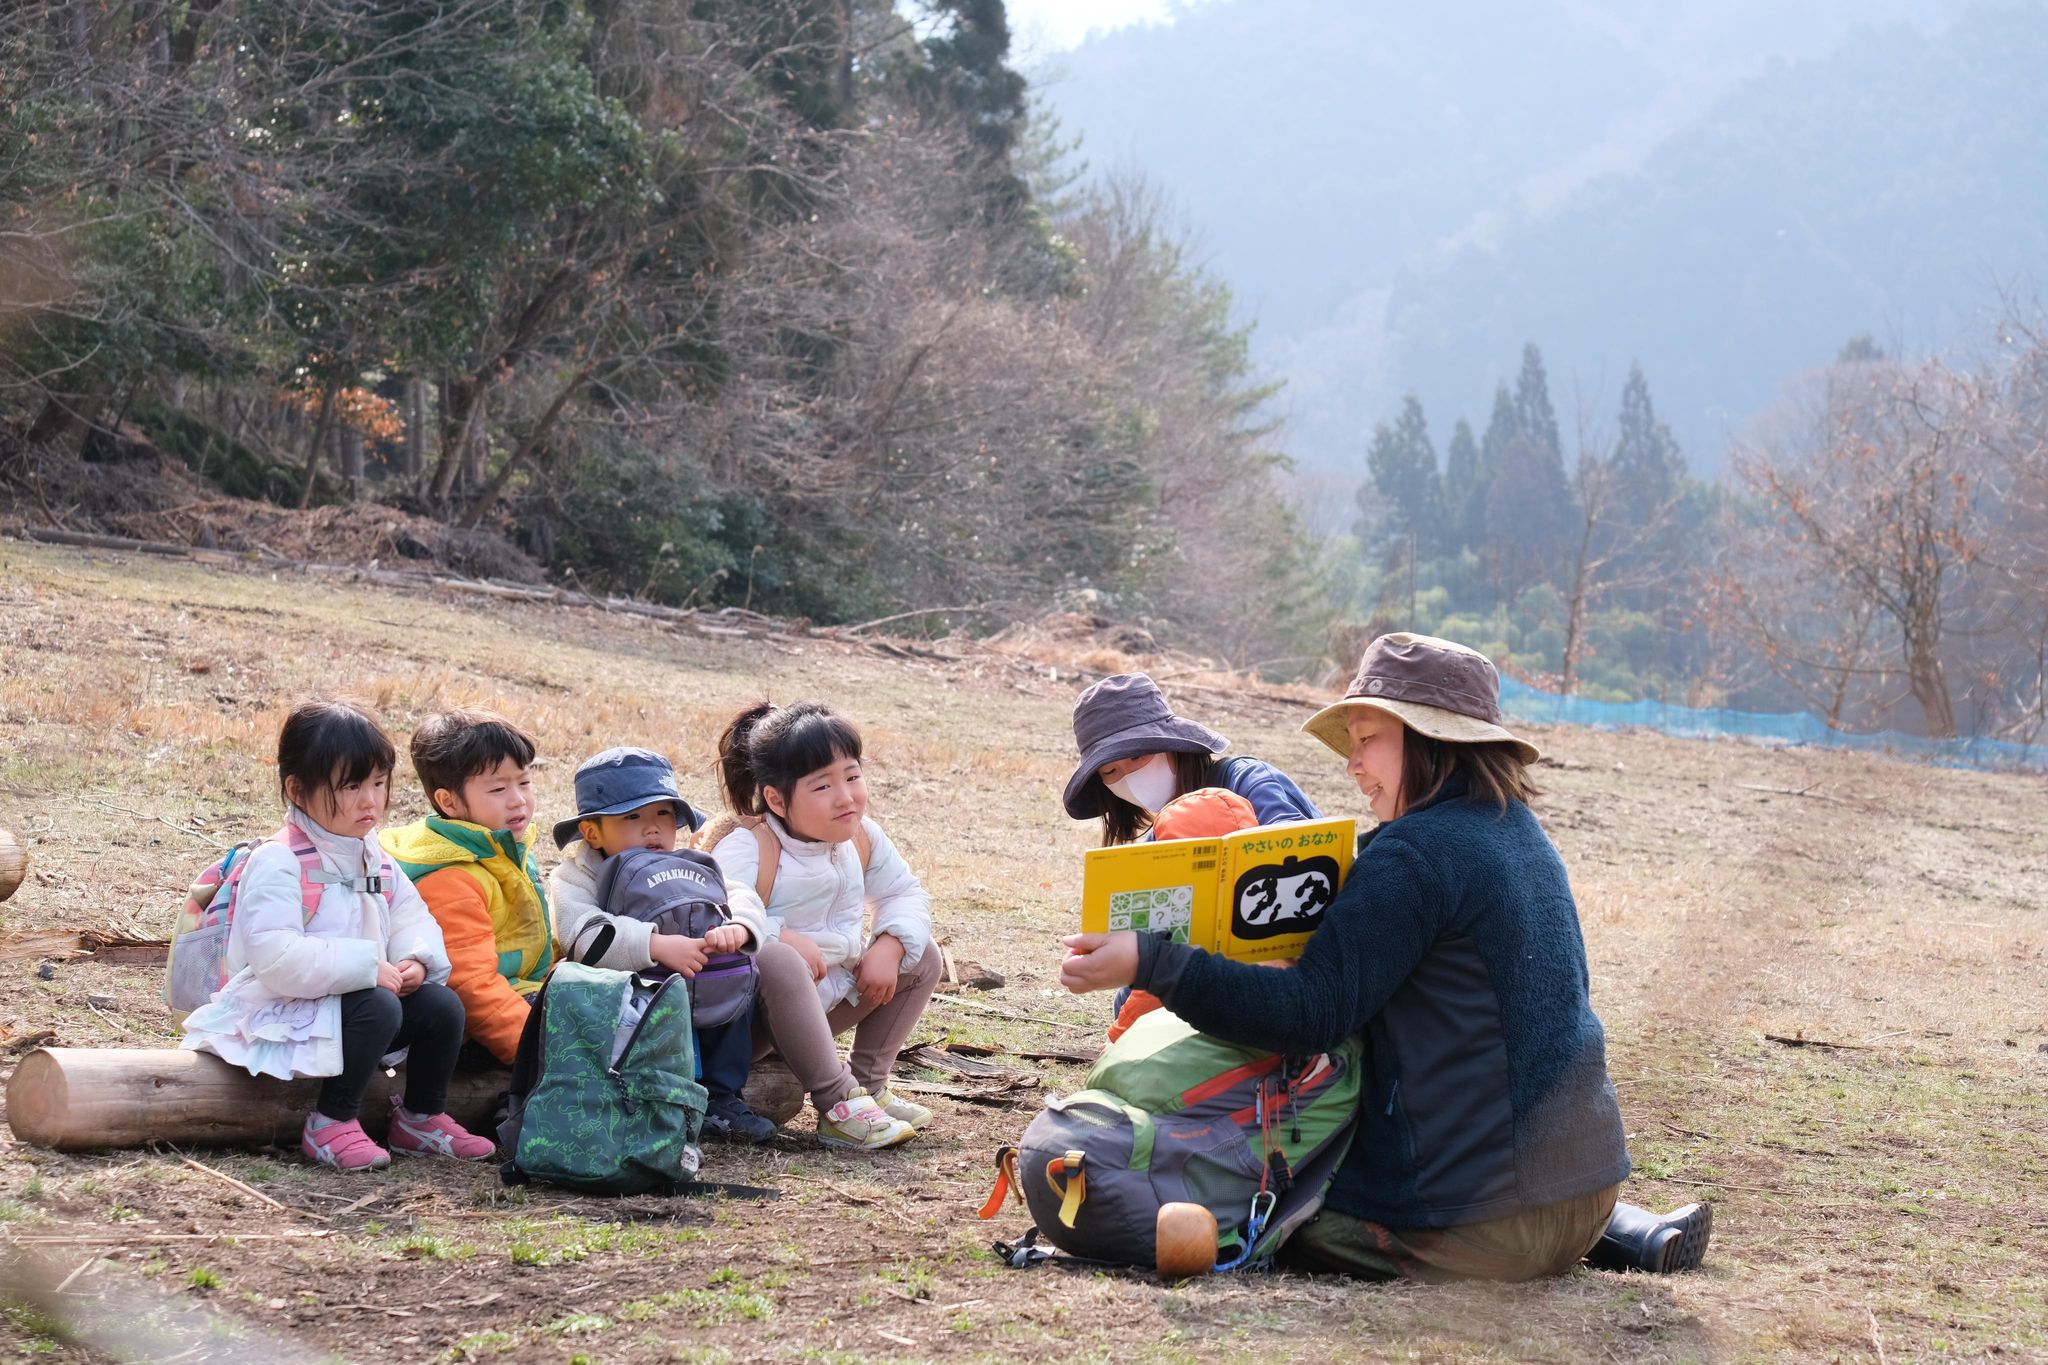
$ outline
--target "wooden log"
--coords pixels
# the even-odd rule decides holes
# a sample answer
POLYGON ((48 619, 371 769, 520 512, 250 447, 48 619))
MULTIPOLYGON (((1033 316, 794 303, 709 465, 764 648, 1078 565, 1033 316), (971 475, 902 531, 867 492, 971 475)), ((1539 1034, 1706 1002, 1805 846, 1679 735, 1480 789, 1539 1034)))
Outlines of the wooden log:
POLYGON ((807 1099, 806 1092, 780 1057, 772 1054, 753 1063, 741 1096, 751 1110, 780 1126, 786 1124, 800 1113, 807 1099))
MULTIPOLYGON (((252 1075, 209 1054, 177 1049, 40 1048, 25 1056, 6 1088, 7 1121, 18 1140, 64 1151, 140 1146, 152 1141, 217 1145, 294 1143, 321 1083, 316 1078, 286 1082, 252 1075)), ((458 1071, 449 1088, 448 1113, 471 1130, 488 1134, 510 1074, 505 1067, 458 1071)), ((772 1057, 756 1064, 743 1093, 751 1107, 776 1123, 785 1122, 800 1110, 805 1094, 784 1064, 772 1057)), ((374 1135, 381 1135, 388 1117, 388 1096, 403 1091, 403 1074, 388 1078, 381 1069, 374 1073, 362 1110, 363 1125, 374 1135)))
POLYGON ((0 902, 6 901, 22 883, 26 876, 29 865, 29 857, 26 849, 12 833, 0 828, 0 902))
MULTIPOLYGON (((318 1078, 286 1081, 254 1076, 209 1054, 177 1049, 42 1048, 25 1056, 7 1087, 7 1119, 16 1137, 29 1144, 67 1151, 140 1146, 152 1141, 213 1145, 295 1143, 321 1084, 318 1078)), ((447 1111, 463 1126, 488 1134, 500 1094, 508 1088, 509 1069, 458 1072, 451 1082, 447 1111)), ((375 1070, 361 1113, 365 1129, 379 1136, 389 1119, 388 1096, 403 1090, 403 1072, 393 1079, 375 1070)))

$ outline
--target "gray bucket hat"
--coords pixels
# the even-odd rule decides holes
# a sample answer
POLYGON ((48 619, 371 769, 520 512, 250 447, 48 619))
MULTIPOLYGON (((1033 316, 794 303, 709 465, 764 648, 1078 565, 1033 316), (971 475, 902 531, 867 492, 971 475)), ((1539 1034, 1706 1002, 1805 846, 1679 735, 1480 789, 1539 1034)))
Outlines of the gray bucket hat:
POLYGON ((1301 727, 1348 761, 1351 752, 1350 719, 1358 710, 1375 710, 1391 716, 1422 734, 1451 743, 1512 743, 1523 763, 1535 763, 1541 755, 1536 745, 1504 729, 1499 703, 1499 677, 1493 662, 1475 650, 1448 640, 1405 632, 1382 635, 1365 648, 1357 673, 1343 699, 1319 710, 1301 727))
POLYGON ((554 825, 553 838, 560 848, 579 837, 578 822, 599 816, 623 814, 664 800, 674 805, 679 823, 693 832, 702 826, 703 816, 680 795, 672 767, 663 756, 642 748, 626 746, 605 750, 584 761, 575 772, 577 814, 554 825))
POLYGON ((1078 697, 1073 714, 1073 729, 1082 758, 1064 788, 1063 803, 1070 817, 1085 820, 1099 815, 1106 791, 1098 775, 1100 767, 1117 760, 1153 753, 1219 753, 1229 746, 1225 737, 1203 725, 1176 717, 1153 680, 1144 673, 1115 675, 1091 685, 1078 697))

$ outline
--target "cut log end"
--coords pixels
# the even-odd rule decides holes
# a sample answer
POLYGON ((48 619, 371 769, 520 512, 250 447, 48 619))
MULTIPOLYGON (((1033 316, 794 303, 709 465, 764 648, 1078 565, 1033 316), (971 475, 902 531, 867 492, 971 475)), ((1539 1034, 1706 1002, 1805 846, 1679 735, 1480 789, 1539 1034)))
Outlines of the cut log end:
POLYGON ((778 1056, 770 1055, 754 1063, 742 1092, 742 1099, 752 1111, 779 1126, 785 1125, 800 1113, 807 1097, 805 1091, 788 1067, 778 1056))
POLYGON ((29 857, 26 849, 11 831, 0 829, 0 902, 6 901, 18 888, 25 879, 29 865, 29 857))

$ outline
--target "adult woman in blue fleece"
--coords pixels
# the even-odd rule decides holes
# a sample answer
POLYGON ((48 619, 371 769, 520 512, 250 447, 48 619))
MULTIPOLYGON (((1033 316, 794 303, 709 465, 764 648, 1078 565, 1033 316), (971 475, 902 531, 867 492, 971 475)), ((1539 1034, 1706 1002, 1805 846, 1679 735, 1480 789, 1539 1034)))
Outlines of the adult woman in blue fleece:
POLYGON ((1061 980, 1075 992, 1136 985, 1198 1028, 1229 1041, 1286 1052, 1320 1052, 1361 1031, 1370 1045, 1359 1129, 1321 1215, 1294 1235, 1282 1257, 1294 1267, 1378 1277, 1524 1279, 1564 1272, 1585 1257, 1604 1267, 1668 1271, 1696 1267, 1710 1235, 1711 1209, 1691 1205, 1664 1219, 1616 1200, 1629 1166, 1616 1095, 1606 1073, 1603 1031, 1589 1004, 1586 954, 1564 865, 1528 807, 1536 748, 1500 726, 1497 673, 1485 657, 1451 642, 1401 632, 1371 644, 1346 695, 1303 727, 1338 753, 1379 821, 1349 880, 1292 970, 1243 965, 1151 934, 1074 935, 1061 980))

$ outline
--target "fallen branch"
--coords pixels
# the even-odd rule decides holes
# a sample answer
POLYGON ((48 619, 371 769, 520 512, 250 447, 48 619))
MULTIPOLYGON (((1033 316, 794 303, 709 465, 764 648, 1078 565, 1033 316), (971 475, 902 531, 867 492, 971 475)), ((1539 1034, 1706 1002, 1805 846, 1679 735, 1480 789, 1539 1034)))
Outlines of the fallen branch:
POLYGON ((829 633, 850 636, 880 626, 928 615, 961 614, 992 615, 992 609, 985 604, 973 606, 931 607, 902 612, 852 625, 832 628, 829 633))
POLYGON ((280 1211, 326 1223, 331 1220, 324 1215, 288 1206, 257 1190, 240 1180, 181 1153, 176 1148, 167 1146, 168 1150, 179 1156, 183 1164, 223 1182, 266 1205, 280 1211))
POLYGON ((1811 785, 1805 788, 1795 789, 1752 784, 1739 784, 1740 789, 1787 796, 1804 797, 1840 804, 1849 804, 1842 799, 1817 790, 1818 784, 1811 785))
POLYGON ((1061 1020, 1021 1013, 951 994, 935 994, 932 998, 932 1003, 941 1004, 983 1012, 1014 1020, 1077 1030, 1084 1030, 1087 1026, 1070 1020, 1061 1020))
POLYGON ((1762 1036, 1768 1041, 1791 1047, 1814 1047, 1835 1050, 1873 1050, 1868 1045, 1841 1043, 1817 1039, 1809 1039, 1797 1034, 1789 1036, 1766 1033, 1762 1036))

